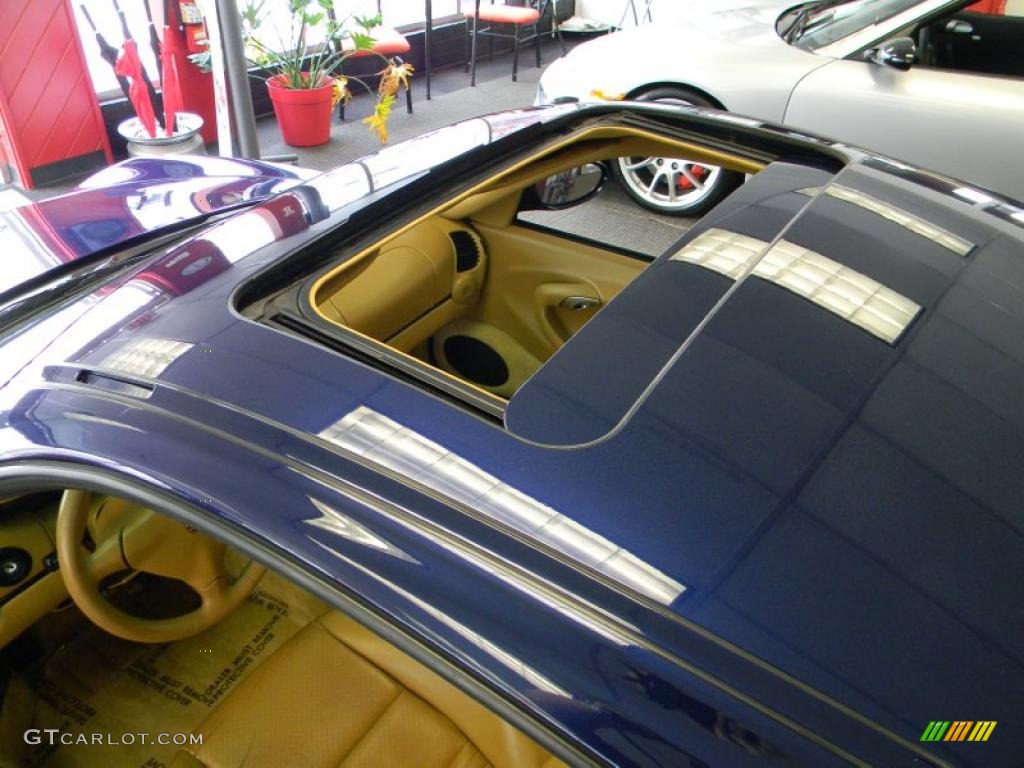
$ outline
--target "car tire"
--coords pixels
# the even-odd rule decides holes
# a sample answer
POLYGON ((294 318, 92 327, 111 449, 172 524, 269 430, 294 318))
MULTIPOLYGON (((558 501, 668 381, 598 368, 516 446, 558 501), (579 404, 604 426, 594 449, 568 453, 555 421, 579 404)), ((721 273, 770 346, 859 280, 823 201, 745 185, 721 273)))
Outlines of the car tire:
MULTIPOLYGON (((679 158, 646 157, 615 158, 611 165, 617 182, 627 195, 644 208, 663 215, 678 216, 702 216, 745 180, 742 173, 679 158)), ((630 98, 640 101, 656 101, 719 108, 706 97, 682 87, 659 87, 630 98)))

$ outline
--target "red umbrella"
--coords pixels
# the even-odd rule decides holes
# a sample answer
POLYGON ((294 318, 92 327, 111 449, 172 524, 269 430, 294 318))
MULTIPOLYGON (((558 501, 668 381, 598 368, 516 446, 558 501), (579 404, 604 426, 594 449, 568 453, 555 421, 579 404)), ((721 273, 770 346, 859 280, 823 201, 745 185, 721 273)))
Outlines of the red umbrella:
POLYGON ((129 98, 142 124, 151 138, 156 137, 156 118, 152 102, 143 77, 142 63, 139 58, 136 41, 127 38, 123 45, 121 55, 115 66, 115 73, 130 79, 129 98))
POLYGON ((184 111, 183 98, 179 81, 178 64, 179 49, 176 34, 170 27, 165 27, 160 55, 162 65, 161 84, 163 96, 164 116, 164 123, 168 137, 173 135, 175 127, 175 119, 178 112, 184 111))

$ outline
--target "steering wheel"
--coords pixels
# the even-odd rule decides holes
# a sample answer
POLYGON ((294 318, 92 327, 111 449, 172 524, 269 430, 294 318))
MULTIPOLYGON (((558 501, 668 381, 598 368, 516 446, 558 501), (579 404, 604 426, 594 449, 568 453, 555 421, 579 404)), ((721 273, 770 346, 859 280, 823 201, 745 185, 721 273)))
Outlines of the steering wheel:
POLYGON ((59 509, 56 530, 58 560, 68 592, 82 612, 97 625, 111 634, 131 641, 157 643, 176 641, 196 634, 214 625, 238 607, 252 591, 267 569, 251 560, 238 577, 232 579, 225 567, 226 545, 156 512, 114 497, 94 497, 89 491, 65 490, 59 509), (180 580, 197 592, 201 602, 198 608, 180 616, 160 619, 136 617, 117 608, 101 595, 100 582, 108 576, 125 568, 180 580), (83 545, 83 537, 88 525, 96 547, 91 553, 83 545))

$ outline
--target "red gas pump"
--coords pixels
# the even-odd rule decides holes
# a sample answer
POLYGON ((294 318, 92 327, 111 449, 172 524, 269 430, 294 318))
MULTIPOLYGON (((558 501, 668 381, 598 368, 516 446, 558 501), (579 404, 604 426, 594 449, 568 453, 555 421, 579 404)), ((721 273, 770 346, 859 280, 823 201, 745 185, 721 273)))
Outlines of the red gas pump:
POLYGON ((167 0, 167 26, 164 34, 177 35, 177 49, 183 53, 178 65, 179 79, 185 110, 199 115, 205 121, 200 135, 205 143, 215 142, 218 137, 212 75, 202 70, 186 58, 185 53, 200 53, 208 50, 206 29, 201 11, 194 0, 167 0))
POLYGON ((194 0, 182 0, 177 3, 179 11, 181 24, 185 34, 186 48, 190 54, 206 52, 208 45, 207 34, 201 11, 194 0))

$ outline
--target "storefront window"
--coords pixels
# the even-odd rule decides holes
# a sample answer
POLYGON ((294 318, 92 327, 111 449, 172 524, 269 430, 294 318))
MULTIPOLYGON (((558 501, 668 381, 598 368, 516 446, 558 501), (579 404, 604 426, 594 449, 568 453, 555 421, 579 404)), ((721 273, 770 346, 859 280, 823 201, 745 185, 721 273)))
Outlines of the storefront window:
MULTIPOLYGON (((394 27, 403 27, 409 25, 422 24, 425 18, 425 0, 382 0, 381 5, 384 23, 394 27)), ((472 8, 473 0, 432 0, 432 16, 435 20, 462 13, 462 4, 467 8, 472 8)))
MULTIPOLYGON (((92 20, 96 30, 119 55, 124 38, 121 21, 111 0, 80 0, 73 5, 87 63, 96 92, 103 97, 114 98, 121 93, 110 64, 102 58, 94 30, 86 15, 92 20)), ((136 41, 143 64, 153 83, 158 83, 160 71, 150 44, 149 26, 143 3, 136 0, 119 0, 130 32, 136 41)), ((379 0, 385 25, 406 30, 422 26, 425 18, 425 0, 379 0)), ((262 37, 265 41, 288 40, 290 36, 287 0, 265 0, 263 10, 266 20, 262 37)), ((359 16, 372 16, 377 13, 378 0, 335 0, 337 18, 342 19, 351 14, 359 16)), ((435 21, 460 15, 465 8, 470 8, 474 0, 432 0, 432 16, 435 21)), ((153 16, 158 33, 162 34, 162 0, 152 0, 153 16)), ((310 36, 308 43, 313 44, 319 41, 310 36)), ((238 0, 240 9, 246 0, 238 0)))
MULTIPOLYGON (((86 61, 95 90, 98 94, 114 96, 121 93, 111 65, 101 57, 99 44, 82 8, 86 11, 95 26, 96 30, 119 55, 125 38, 121 22, 112 2, 108 0, 78 0, 73 6, 86 61)), ((140 57, 147 72, 155 84, 159 79, 159 69, 150 43, 149 26, 143 3, 132 0, 120 0, 118 4, 124 14, 129 31, 137 43, 140 57)), ((154 16, 154 21, 159 24, 162 17, 154 16)))

